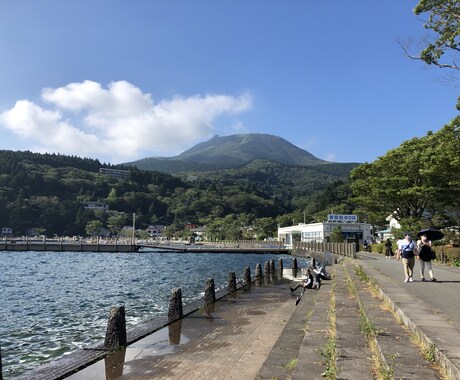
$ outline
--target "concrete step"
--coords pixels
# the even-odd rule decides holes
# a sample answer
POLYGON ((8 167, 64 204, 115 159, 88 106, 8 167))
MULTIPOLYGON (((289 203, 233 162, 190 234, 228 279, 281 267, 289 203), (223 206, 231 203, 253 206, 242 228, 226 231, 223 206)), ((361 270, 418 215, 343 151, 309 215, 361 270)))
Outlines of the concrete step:
POLYGON ((441 379, 439 371, 429 362, 424 358, 421 351, 411 338, 411 334, 405 327, 395 316, 385 304, 376 291, 372 291, 372 287, 368 283, 362 282, 356 273, 355 266, 350 263, 345 263, 346 271, 355 285, 359 300, 376 333, 375 339, 376 349, 383 364, 381 370, 388 376, 399 379, 441 379))
POLYGON ((297 364, 292 374, 292 380, 302 380, 307 378, 316 379, 320 379, 322 374, 326 369, 325 362, 319 351, 328 338, 329 323, 328 314, 330 306, 330 301, 333 293, 334 285, 334 281, 324 281, 323 285, 316 295, 315 299, 315 303, 310 305, 309 311, 310 317, 307 324, 304 329, 304 335, 299 350, 299 354, 297 360, 297 364))
MULTIPOLYGON (((375 378, 414 379, 442 379, 438 369, 424 358, 418 346, 412 342, 410 333, 406 328, 384 304, 377 292, 372 290, 368 283, 362 281, 356 273, 354 264, 347 260, 333 267, 333 280, 324 282, 319 291, 307 290, 257 374, 256 379, 283 379, 302 380, 306 378, 366 379, 375 378), (328 377, 326 346, 331 342, 336 344, 336 362, 332 364, 330 371, 336 373, 328 377), (363 333, 363 327, 366 323, 374 334, 370 339, 363 333), (335 308, 335 325, 331 325, 330 310, 335 308), (380 359, 381 365, 376 364, 375 355, 380 359), (375 345, 372 351, 370 347, 369 341, 375 345), (329 341, 331 332, 334 339, 329 341)), ((293 303, 300 293, 293 294, 293 303)))
POLYGON ((313 378, 321 378, 321 374, 324 370, 319 353, 314 350, 315 346, 305 343, 306 341, 317 342, 321 342, 325 340, 327 325, 327 320, 326 316, 332 289, 332 282, 330 281, 330 286, 324 286, 318 291, 309 289, 301 296, 302 293, 300 289, 293 293, 293 302, 296 302, 297 297, 300 297, 300 301, 277 341, 258 372, 256 379, 295 379, 294 369, 303 368, 308 367, 309 372, 313 378))
POLYGON ((338 264, 336 268, 337 277, 335 294, 336 304, 336 328, 337 346, 338 354, 336 363, 337 371, 337 378, 342 379, 368 379, 372 378, 372 364, 369 352, 367 341, 361 330, 361 316, 357 298, 350 291, 349 277, 347 270, 344 265, 338 264))

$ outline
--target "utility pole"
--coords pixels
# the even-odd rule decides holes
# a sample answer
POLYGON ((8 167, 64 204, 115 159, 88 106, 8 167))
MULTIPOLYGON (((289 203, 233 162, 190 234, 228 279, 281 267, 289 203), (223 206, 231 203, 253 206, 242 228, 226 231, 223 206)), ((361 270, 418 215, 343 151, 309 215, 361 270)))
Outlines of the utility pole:
POLYGON ((137 214, 133 213, 133 224, 132 239, 132 243, 134 246, 135 232, 135 227, 136 215, 137 214))

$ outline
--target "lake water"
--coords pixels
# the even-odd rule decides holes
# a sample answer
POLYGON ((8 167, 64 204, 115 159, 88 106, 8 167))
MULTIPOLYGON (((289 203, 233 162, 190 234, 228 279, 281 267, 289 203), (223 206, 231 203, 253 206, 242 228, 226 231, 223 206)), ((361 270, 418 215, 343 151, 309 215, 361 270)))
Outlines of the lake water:
MULTIPOLYGON (((167 313, 172 289, 181 287, 184 304, 202 298, 207 278, 214 278, 216 290, 227 286, 228 272, 235 271, 237 278, 242 279, 244 267, 249 267, 253 276, 256 264, 260 263, 263 269, 265 261, 282 259, 285 267, 290 267, 292 258, 286 255, 256 254, 161 253, 152 251, 133 253, 48 252, 0 252, 0 345, 2 354, 3 376, 7 379, 34 368, 43 362, 50 361, 79 348, 103 342, 111 305, 125 304, 127 327, 153 318, 159 314, 167 313)), ((298 258, 299 266, 304 267, 309 263, 305 260, 298 258)))

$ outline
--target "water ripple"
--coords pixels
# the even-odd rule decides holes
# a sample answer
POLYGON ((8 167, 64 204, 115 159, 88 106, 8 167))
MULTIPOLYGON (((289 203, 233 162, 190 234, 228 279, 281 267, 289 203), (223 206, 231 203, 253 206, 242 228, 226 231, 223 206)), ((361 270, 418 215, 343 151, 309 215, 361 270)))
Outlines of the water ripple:
MULTIPOLYGON (((2 313, 0 328, 0 342, 4 379, 8 379, 33 368, 41 363, 55 359, 73 350, 103 341, 111 305, 125 304, 127 327, 153 318, 160 313, 167 312, 171 290, 180 286, 185 304, 202 297, 207 278, 214 278, 216 289, 227 286, 228 272, 235 271, 241 279, 244 266, 250 267, 253 273, 257 263, 264 263, 272 258, 276 260, 281 256, 253 254, 213 254, 201 253, 195 254, 147 252, 132 253, 50 252, 0 252, 0 309, 2 313)), ((286 267, 290 266, 290 256, 282 256, 286 267)))

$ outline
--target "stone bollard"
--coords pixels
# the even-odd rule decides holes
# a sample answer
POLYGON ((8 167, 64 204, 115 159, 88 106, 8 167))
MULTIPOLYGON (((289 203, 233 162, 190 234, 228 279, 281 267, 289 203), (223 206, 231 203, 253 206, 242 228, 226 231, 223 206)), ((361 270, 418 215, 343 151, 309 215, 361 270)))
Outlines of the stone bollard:
POLYGON ((231 292, 235 292, 236 290, 236 277, 235 272, 229 272, 228 277, 228 291, 231 292))
POLYGON ((256 263, 256 267, 255 276, 258 277, 263 277, 261 265, 259 262, 257 265, 256 263))
POLYGON ((125 367, 124 363, 126 358, 126 349, 119 349, 119 350, 111 352, 111 354, 106 356, 104 359, 105 375, 105 379, 115 379, 120 378, 123 374, 123 370, 125 367))
POLYGON ((174 321, 183 317, 183 312, 182 299, 181 288, 177 288, 172 291, 170 299, 168 314, 168 319, 170 322, 174 321))
POLYGON ((243 280, 244 283, 251 283, 251 274, 250 269, 249 267, 245 267, 244 269, 243 280))
POLYGON ((281 273, 283 272, 283 260, 280 258, 278 261, 278 266, 281 273))
POLYGON ((290 267, 294 270, 297 270, 298 268, 297 258, 294 257, 292 261, 292 267, 290 267))
POLYGON ((215 285, 214 280, 215 279, 211 278, 207 280, 205 288, 205 294, 204 298, 205 304, 209 304, 215 302, 216 299, 215 294, 215 285))
POLYGON ((275 263, 274 259, 270 259, 270 271, 273 272, 275 271, 275 263))
POLYGON ((110 310, 110 315, 108 321, 105 339, 104 348, 108 350, 113 350, 127 345, 126 323, 125 316, 125 308, 122 304, 122 306, 112 306, 110 310))
POLYGON ((181 334, 182 328, 182 319, 173 322, 168 325, 169 344, 172 345, 179 345, 180 343, 181 334))
POLYGON ((264 272, 265 276, 268 276, 270 273, 270 269, 269 262, 265 262, 264 265, 264 272))

